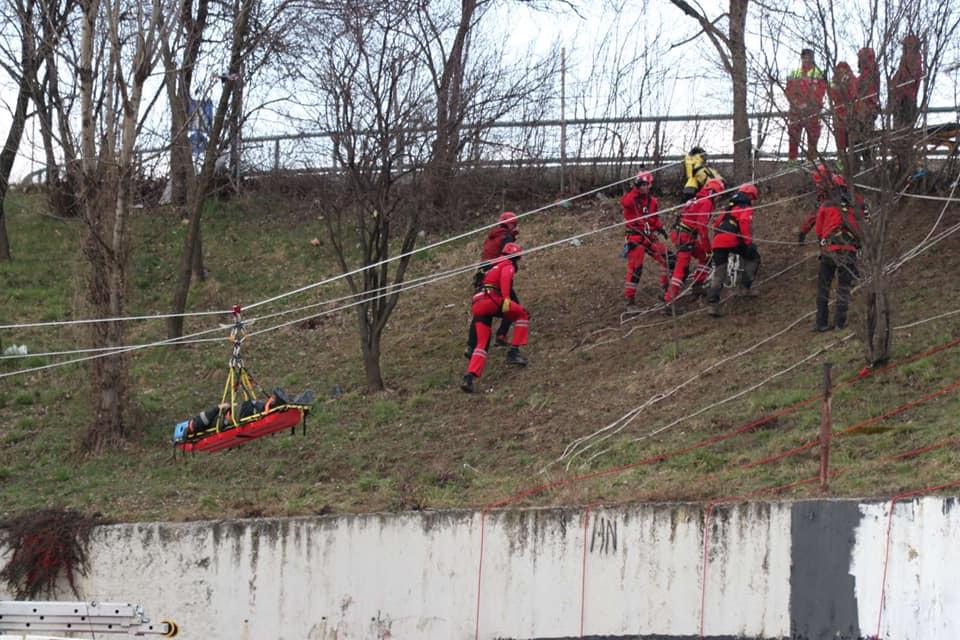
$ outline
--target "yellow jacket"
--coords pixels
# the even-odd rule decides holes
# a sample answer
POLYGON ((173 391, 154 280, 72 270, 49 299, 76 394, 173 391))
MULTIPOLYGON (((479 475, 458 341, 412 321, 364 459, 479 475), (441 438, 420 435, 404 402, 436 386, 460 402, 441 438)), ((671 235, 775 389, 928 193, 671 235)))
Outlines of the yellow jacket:
POLYGON ((703 154, 698 153, 696 154, 687 154, 684 159, 684 165, 686 176, 685 189, 699 190, 709 179, 714 178, 723 179, 719 172, 706 166, 706 161, 703 154))

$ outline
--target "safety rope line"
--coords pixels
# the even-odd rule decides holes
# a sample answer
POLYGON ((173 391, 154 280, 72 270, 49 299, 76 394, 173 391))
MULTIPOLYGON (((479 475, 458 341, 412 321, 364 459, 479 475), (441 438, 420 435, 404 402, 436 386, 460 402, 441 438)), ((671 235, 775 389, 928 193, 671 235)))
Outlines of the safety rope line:
MULTIPOLYGON (((455 267, 446 271, 435 272, 401 283, 392 283, 367 291, 358 292, 293 309, 284 310, 252 318, 250 323, 342 301, 361 298, 355 302, 279 324, 249 334, 258 335, 373 301, 383 297, 430 284, 471 271, 488 262, 481 260, 462 267, 455 267)), ((95 349, 82 349, 57 352, 48 352, 42 355, 65 355, 77 353, 97 353, 99 357, 121 354, 133 349, 166 344, 185 344, 190 343, 182 338, 145 345, 138 345, 111 347, 95 349)), ((619 221, 612 224, 583 232, 541 245, 526 249, 519 255, 526 255, 534 253, 623 226, 628 222, 619 221)), ((679 205, 638 218, 640 219, 675 210, 684 205, 679 205)), ((793 168, 786 171, 763 178, 763 180, 773 179, 797 170, 793 168)), ((38 356, 39 354, 15 354, 4 357, 11 359, 38 356)), ((94 356, 54 364, 64 365, 94 359, 94 356)), ((737 188, 730 188, 721 193, 733 193, 737 188)), ((782 199, 786 201, 793 200, 797 195, 782 199)), ((41 369, 32 368, 21 372, 37 371, 41 369)), ((43 368, 52 368, 53 365, 47 365, 43 368)), ((0 374, 2 378, 11 374, 0 374)), ((773 206, 777 201, 768 205, 773 206)), ((217 331, 212 329, 207 332, 217 331)))
MULTIPOLYGON (((120 354, 137 349, 179 343, 187 344, 190 342, 184 338, 217 331, 217 328, 206 331, 174 339, 170 339, 142 345, 134 345, 127 347, 105 348, 106 352, 101 352, 96 355, 91 356, 48 365, 10 372, 5 374, 0 374, 0 378, 6 377, 19 374, 42 370, 97 358, 120 354)), ((626 224, 626 220, 622 222, 588 232, 575 235, 569 238, 559 240, 540 247, 535 247, 525 251, 524 253, 530 253, 557 245, 595 233, 599 233, 626 224)), ((268 330, 278 329, 287 326, 329 313, 328 311, 320 314, 316 314, 278 325, 268 330)), ((755 182, 760 182, 785 175, 794 171, 802 169, 802 167, 794 167, 783 172, 762 178, 755 182)), ((438 281, 445 278, 438 277, 424 276, 430 280, 423 281, 423 285, 438 281)), ((346 305, 344 308, 355 306, 382 296, 375 296, 356 304, 346 305)), ((663 210, 663 211, 656 214, 668 212, 683 206, 683 204, 663 210)), ((464 268, 456 270, 449 275, 451 276, 469 269, 470 268, 464 268)), ((387 285, 381 289, 396 289, 398 285, 387 285)), ((733 187, 720 193, 730 192, 735 190, 733 187)), ((285 312, 278 312, 270 316, 283 315, 285 312)), ((19 354, 17 354, 11 357, 26 357, 19 354)), ((414 287, 403 287, 400 291, 414 287)), ((262 330, 256 333, 265 333, 267 330, 262 330)), ((536 212, 535 210, 523 215, 526 215, 536 212)), ((549 208, 552 204, 540 209, 549 208)), ((353 295, 364 295, 365 292, 353 295)), ((947 236, 943 236, 937 240, 942 239, 947 236)), ((672 165, 666 165, 660 169, 672 165)), ((82 350, 85 352, 91 352, 88 350, 82 350)), ((633 179, 628 177, 626 180, 633 179)), ((768 203, 772 205, 776 203, 768 203)))
MULTIPOLYGON (((784 484, 766 487, 736 496, 729 496, 709 501, 704 509, 703 527, 704 535, 700 582, 701 588, 700 619, 699 629, 701 640, 705 639, 705 598, 709 561, 709 524, 713 517, 713 511, 717 505, 752 500, 763 496, 778 495, 792 489, 819 482, 821 478, 819 474, 784 484)), ((866 467, 877 467, 890 462, 922 454, 960 442, 959 438, 949 438, 936 443, 886 457, 867 463, 866 467)), ((906 492, 901 497, 936 491, 960 485, 960 481, 916 491, 906 492)), ((832 480, 853 469, 853 467, 844 467, 828 471, 827 477, 832 480)), ((881 602, 883 598, 883 580, 881 586, 881 602)), ((891 505, 901 498, 895 497, 891 505)), ((878 634, 875 638, 881 638, 878 634)))
POLYGON ((876 633, 874 637, 879 639, 886 592, 886 584, 890 554, 892 527, 895 506, 897 502, 909 497, 928 494, 933 492, 960 487, 960 479, 951 482, 935 486, 907 491, 896 495, 891 498, 885 538, 885 547, 881 580, 876 633))
MULTIPOLYGON (((676 388, 670 391, 653 396, 642 405, 633 409, 605 427, 587 436, 582 436, 569 444, 557 462, 562 461, 571 455, 571 446, 576 452, 575 457, 590 448, 625 429, 640 413, 645 408, 676 393, 679 389, 676 388), (612 429, 615 431, 601 437, 600 435, 612 429), (590 441, 586 446, 579 447, 583 441, 590 441), (592 441, 599 437, 599 441, 592 441)), ((896 269, 933 246, 929 243, 922 248, 918 245, 904 254, 898 262, 894 263, 893 269, 896 269)), ((934 243, 941 241, 956 231, 960 229, 960 223, 935 237, 934 243)), ((716 363, 692 378, 682 383, 680 388, 689 384, 699 376, 713 368, 716 363)), ((869 277, 851 289, 851 293, 855 292, 869 283, 869 277)), ((787 330, 805 318, 811 316, 815 312, 809 312, 789 325, 787 330)), ((572 462, 572 457, 567 463, 566 467, 569 471, 572 462)), ((744 354, 740 352, 737 357, 744 354)), ((726 361, 729 357, 720 362, 726 361)))

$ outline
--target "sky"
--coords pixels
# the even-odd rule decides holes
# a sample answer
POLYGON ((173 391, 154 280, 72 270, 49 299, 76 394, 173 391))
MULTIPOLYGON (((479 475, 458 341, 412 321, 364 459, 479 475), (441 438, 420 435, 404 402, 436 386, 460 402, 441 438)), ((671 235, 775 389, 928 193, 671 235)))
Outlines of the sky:
MULTIPOLYGON (((696 25, 667 0, 620 0, 621 10, 611 10, 611 0, 579 0, 576 13, 568 9, 534 10, 520 3, 501 3, 496 10, 495 35, 506 43, 505 59, 522 60, 530 56, 544 55, 556 44, 566 49, 566 114, 567 118, 602 116, 607 91, 626 94, 642 86, 646 86, 646 115, 726 113, 730 111, 730 83, 718 65, 713 49, 705 39, 673 49, 668 46, 684 42, 696 32, 696 25), (664 50, 656 62, 665 68, 662 75, 648 85, 641 85, 643 65, 637 64, 636 76, 631 71, 618 87, 600 77, 592 67, 601 43, 613 44, 626 58, 639 45, 654 38, 658 32, 664 50)), ((245 136, 270 135, 305 130, 305 122, 283 117, 283 107, 256 111, 245 130, 245 136)), ((43 152, 32 144, 38 137, 37 124, 31 119, 14 168, 13 180, 18 180, 42 163, 43 152)), ((671 130, 670 141, 678 150, 701 138, 721 140, 729 138, 727 124, 704 124, 698 130, 683 129, 678 124, 671 130)), ((7 77, 0 74, 0 134, 6 135, 10 120, 9 112, 16 95, 7 77)), ((941 77, 933 104, 954 104, 957 91, 957 75, 955 71, 941 77)), ((795 65, 797 52, 803 43, 784 39, 776 60, 784 73, 795 65)), ((704 0, 701 4, 711 16, 719 14, 725 2, 704 0)), ((762 43, 755 33, 748 36, 748 48, 753 52, 759 51, 762 43)), ((557 85, 552 97, 555 114, 559 115, 559 89, 557 85)), ((846 55, 853 59, 858 44, 851 41, 846 55)), ((263 155, 272 156, 272 145, 264 145, 263 155)), ((284 159, 295 156, 294 150, 284 148, 284 159)), ((751 107, 765 109, 770 107, 755 100, 751 107)), ((634 106, 627 112, 610 115, 635 115, 634 106)), ((780 144, 773 134, 770 145, 780 144)), ((797 3, 786 2, 781 7, 788 8, 797 3)), ((848 6, 857 0, 844 0, 848 6)))

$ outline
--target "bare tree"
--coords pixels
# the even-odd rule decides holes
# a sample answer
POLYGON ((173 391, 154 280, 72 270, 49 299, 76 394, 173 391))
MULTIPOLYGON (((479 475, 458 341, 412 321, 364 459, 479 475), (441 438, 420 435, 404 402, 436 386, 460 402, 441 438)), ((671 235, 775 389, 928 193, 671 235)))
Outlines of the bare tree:
POLYGON ((391 264, 388 260, 395 250, 405 255, 414 247, 419 227, 418 212, 410 196, 418 191, 423 172, 416 172, 416 159, 424 156, 425 137, 414 132, 422 127, 429 105, 427 89, 416 70, 417 58, 402 30, 403 22, 394 10, 372 10, 362 2, 346 0, 332 40, 326 46, 320 63, 310 66, 326 99, 323 116, 327 128, 335 132, 333 142, 337 159, 344 168, 343 180, 336 180, 321 202, 329 238, 352 292, 361 298, 356 310, 367 387, 374 392, 385 388, 380 365, 380 343, 386 324, 399 299, 399 291, 377 296, 402 283, 410 259, 407 255, 391 264), (356 261, 364 268, 356 274, 356 261), (393 246, 399 236, 399 247, 393 246))
POLYGON ((49 62, 60 40, 66 21, 64 17, 72 10, 73 0, 66 0, 64 5, 51 0, 13 0, 2 13, 8 37, 0 39, 0 66, 15 83, 18 90, 10 127, 0 156, 0 260, 9 260, 11 256, 6 230, 4 205, 10 177, 29 115, 29 108, 32 100, 40 118, 48 161, 48 183, 53 154, 52 140, 48 126, 49 114, 40 86, 39 70, 46 64, 46 74, 48 78, 53 74, 49 62), (9 42, 19 42, 19 48, 15 51, 8 48, 9 42))
MULTIPOLYGON (((232 140, 223 134, 229 123, 242 124, 243 114, 237 112, 243 107, 236 97, 242 86, 252 80, 269 63, 282 64, 274 59, 280 57, 286 44, 285 39, 291 32, 291 23, 299 21, 300 4, 294 0, 267 1, 263 0, 236 0, 225 15, 230 44, 227 68, 219 74, 221 93, 214 110, 206 148, 198 171, 194 170, 185 134, 191 80, 183 74, 187 71, 178 66, 175 43, 187 47, 198 46, 196 40, 201 36, 199 25, 194 25, 190 36, 170 30, 164 32, 164 58, 168 81, 175 81, 178 89, 170 94, 172 119, 182 124, 173 143, 180 146, 177 156, 186 181, 186 211, 189 221, 173 299, 173 310, 178 313, 184 313, 194 273, 202 272, 201 220, 204 202, 213 195, 217 162, 232 140)), ((184 318, 176 315, 168 321, 168 332, 171 337, 183 335, 184 318)), ((195 61, 194 54, 187 51, 183 55, 187 61, 195 61)))
POLYGON ((750 178, 752 165, 751 139, 747 106, 748 89, 747 60, 745 37, 749 0, 729 0, 729 11, 712 19, 699 4, 695 7, 685 0, 670 0, 674 5, 699 24, 700 30, 694 37, 704 35, 708 38, 720 57, 723 68, 732 80, 733 106, 734 176, 737 181, 745 181, 750 178), (717 26, 725 21, 727 27, 726 31, 717 26))
MULTIPOLYGON (((126 0, 81 0, 78 4, 79 32, 69 31, 67 45, 56 52, 62 74, 53 69, 47 70, 51 77, 79 80, 79 114, 75 114, 67 107, 71 104, 56 97, 50 100, 61 128, 61 144, 67 175, 78 188, 76 196, 86 233, 82 246, 90 267, 87 297, 95 315, 109 320, 91 325, 94 347, 118 348, 124 344, 124 324, 116 319, 124 315, 129 244, 129 211, 135 167, 135 145, 142 123, 144 86, 155 65, 158 28, 166 9, 159 0, 147 4, 126 0), (71 127, 78 120, 80 129, 75 136, 71 127)), ((122 356, 91 360, 90 383, 95 416, 83 440, 86 447, 95 452, 123 438, 127 397, 127 362, 122 356)))
MULTIPOLYGON (((874 202, 869 219, 861 221, 861 280, 866 293, 863 332, 863 341, 866 360, 872 365, 889 360, 892 346, 892 332, 889 272, 891 259, 889 237, 891 216, 896 216, 906 204, 902 197, 914 168, 913 163, 904 161, 903 156, 914 157, 916 149, 924 147, 927 134, 925 128, 915 128, 915 122, 897 122, 888 108, 883 114, 880 129, 874 134, 872 126, 852 126, 849 130, 849 148, 853 150, 839 167, 856 198, 857 182, 876 189, 865 194, 874 202), (864 171, 856 171, 857 164, 848 158, 868 152, 872 158, 864 171)), ((907 3, 890 0, 872 3, 867 6, 846 7, 824 0, 807 0, 793 22, 792 33, 796 38, 817 44, 816 48, 829 69, 845 56, 844 47, 852 56, 861 45, 873 48, 889 89, 894 89, 893 72, 899 60, 900 43, 907 34, 921 34, 925 46, 926 70, 920 107, 926 106, 945 54, 955 40, 960 24, 960 12, 951 0, 922 0, 907 3)), ((827 109, 828 120, 834 128, 841 122, 834 104, 827 109)), ((820 153, 821 162, 829 163, 829 159, 820 153)))

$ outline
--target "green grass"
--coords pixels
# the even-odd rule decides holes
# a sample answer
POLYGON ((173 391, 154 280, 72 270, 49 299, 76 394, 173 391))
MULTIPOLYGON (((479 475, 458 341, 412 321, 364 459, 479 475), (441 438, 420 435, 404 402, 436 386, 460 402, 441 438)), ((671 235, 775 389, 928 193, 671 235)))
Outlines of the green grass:
MULTIPOLYGON (((808 273, 797 273, 765 291, 759 306, 718 320, 695 315, 626 336, 617 319, 623 264, 615 255, 619 239, 611 235, 524 259, 517 290, 532 311, 530 365, 525 371, 505 367, 502 350, 494 349, 476 397, 460 393, 470 275, 404 294, 385 334, 382 365, 388 392, 367 393, 352 310, 251 338, 244 345, 245 361, 266 390, 279 385, 294 394, 309 386, 319 394, 305 434, 278 433, 227 452, 174 459, 170 439, 173 424, 220 400, 229 350, 226 342, 139 351, 130 358, 130 408, 124 445, 96 456, 78 448, 93 413, 84 364, 0 379, 0 516, 53 503, 99 512, 119 521, 477 506, 553 481, 558 487, 515 500, 518 505, 719 498, 763 492, 817 473, 816 448, 774 464, 747 468, 748 463, 806 443, 820 430, 820 402, 744 433, 691 450, 692 444, 725 435, 753 419, 819 393, 822 362, 829 357, 838 382, 862 368, 862 350, 856 339, 735 400, 701 413, 700 409, 782 369, 831 337, 812 337, 800 327, 746 357, 730 361, 645 409, 634 421, 565 467, 554 462, 570 441, 603 428, 656 393, 682 383, 709 364, 740 349, 808 309, 814 296, 808 273), (681 449, 684 454, 638 467, 639 460, 681 449), (620 466, 628 468, 581 481, 574 477, 620 466), (585 350, 591 331, 610 342, 585 350), (675 419, 697 412, 695 416, 662 431, 675 419)), ((339 272, 327 244, 313 248, 308 239, 326 234, 316 216, 267 193, 208 205, 203 226, 207 280, 192 286, 190 309, 225 309, 235 303, 262 299, 339 272)), ((53 220, 39 196, 14 193, 8 201, 8 224, 15 261, 0 264, 0 322, 88 317, 80 223, 53 220)), ((899 462, 884 459, 960 434, 960 404, 955 393, 921 404, 866 431, 834 439, 831 464, 844 472, 831 481, 831 495, 876 495, 953 480, 957 447, 945 447, 899 462)), ((148 315, 169 309, 185 228, 170 210, 139 211, 133 228, 127 313, 148 315)), ((952 349, 835 390, 833 422, 837 431, 960 379, 960 360, 952 349)), ((905 321, 947 310, 960 295, 960 284, 947 277, 935 291, 906 268, 893 290, 910 294, 897 310, 905 321)), ((596 227, 610 212, 586 208, 524 221, 524 241, 534 244, 596 227)), ((27 344, 32 353, 89 346, 89 331, 81 326, 0 331, 3 344, 27 344)), ((896 334, 894 361, 957 336, 949 319, 896 334)), ((410 277, 474 260, 480 242, 473 238, 439 248, 411 264, 410 277)), ((341 282, 255 311, 251 315, 305 305, 348 292, 341 282)), ((163 322, 138 322, 127 325, 126 340, 136 343, 165 338, 163 322)), ((957 245, 946 245, 935 260, 941 271, 960 267, 957 245)), ((35 357, 0 361, 0 373, 58 360, 35 357)), ((188 332, 215 326, 218 319, 191 318, 185 323, 188 332)), ((817 495, 813 486, 782 495, 817 495)))

